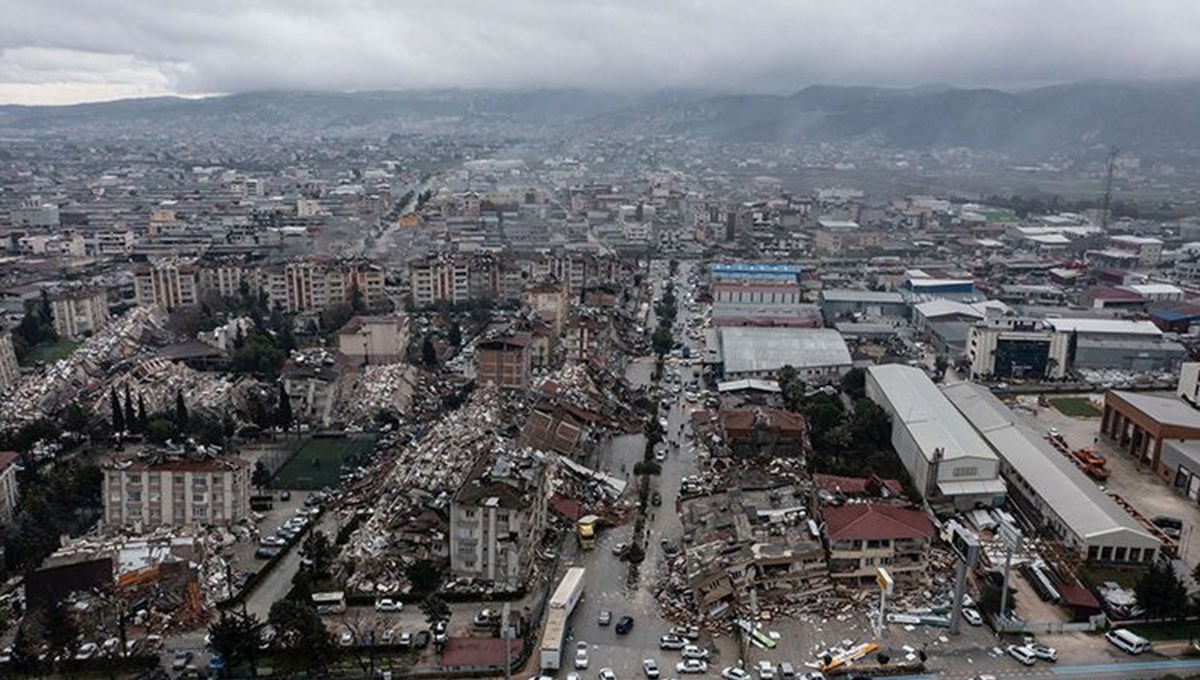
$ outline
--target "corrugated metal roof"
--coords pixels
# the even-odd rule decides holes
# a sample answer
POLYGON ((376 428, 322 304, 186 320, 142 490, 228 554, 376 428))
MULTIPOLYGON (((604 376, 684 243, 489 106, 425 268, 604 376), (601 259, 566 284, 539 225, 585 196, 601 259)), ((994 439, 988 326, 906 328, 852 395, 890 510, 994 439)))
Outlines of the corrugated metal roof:
POLYGON ((1128 534, 1128 545, 1157 548, 1161 543, 1144 530, 1133 517, 1120 507, 1038 433, 1022 421, 987 388, 966 382, 943 387, 942 391, 953 404, 1045 503, 1049 505, 1063 522, 1082 539, 1099 538, 1122 532, 1128 534))
POLYGON ((995 460, 996 456, 980 436, 955 409, 949 401, 922 370, 901 364, 869 366, 867 371, 896 411, 894 418, 903 423, 927 460, 931 460, 935 450, 941 449, 945 460, 975 458, 995 460))
POLYGON ((1095 318, 1049 318, 1045 321, 1058 331, 1067 332, 1110 334, 1122 334, 1161 337, 1162 333, 1152 322, 1131 320, 1095 318))
POLYGON ((787 364, 799 369, 850 365, 852 360, 845 341, 837 331, 832 329, 740 327, 719 328, 720 347, 726 374, 734 374, 750 372, 775 371, 787 364))
POLYGON ((897 292, 856 290, 850 289, 832 289, 821 291, 820 296, 822 302, 856 302, 890 304, 901 304, 905 302, 903 295, 897 292))

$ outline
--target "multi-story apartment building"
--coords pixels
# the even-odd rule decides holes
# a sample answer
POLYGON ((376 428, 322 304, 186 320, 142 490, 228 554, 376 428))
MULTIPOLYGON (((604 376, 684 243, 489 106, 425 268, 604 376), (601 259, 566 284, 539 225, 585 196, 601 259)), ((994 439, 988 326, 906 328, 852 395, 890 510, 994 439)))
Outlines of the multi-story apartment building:
POLYGON ((192 261, 172 258, 137 264, 132 269, 137 304, 144 306, 157 305, 171 309, 199 304, 198 266, 192 261))
POLYGON ((18 484, 16 476, 19 458, 19 454, 9 451, 1 451, 0 456, 0 525, 5 525, 12 521, 18 498, 18 484))
POLYGON ((856 503, 824 508, 823 513, 829 553, 829 565, 832 577, 837 581, 859 584, 874 584, 878 567, 885 566, 898 583, 912 583, 924 573, 928 565, 928 555, 934 532, 930 519, 921 511, 876 503, 856 503))
POLYGON ((515 334, 515 335, 481 341, 476 346, 477 373, 476 380, 481 385, 492 384, 502 387, 529 389, 531 374, 531 360, 529 348, 531 341, 529 334, 515 334))
POLYGON ((320 258, 290 262, 267 269, 262 274, 261 285, 271 305, 279 304, 285 310, 294 312, 319 311, 341 304, 350 302, 356 288, 366 308, 374 308, 382 304, 386 298, 384 287, 385 275, 381 267, 365 261, 343 261, 320 258))
POLYGON ((473 297, 470 285, 474 259, 469 257, 454 257, 434 256, 409 263, 410 288, 414 307, 418 309, 428 307, 443 301, 457 304, 466 302, 473 297))
POLYGON ((0 331, 0 393, 16 385, 20 377, 19 367, 16 358, 12 335, 6 331, 0 331))
POLYGON ((397 363, 404 359, 409 340, 409 319, 405 314, 389 316, 355 316, 339 332, 339 351, 357 365, 397 363))
POLYGON ((201 458, 167 458, 159 459, 144 456, 117 460, 103 468, 103 496, 105 523, 111 527, 140 525, 144 527, 192 525, 228 525, 249 517, 250 465, 244 459, 233 457, 201 458))
POLYGON ((100 329, 110 319, 107 292, 101 289, 77 289, 59 292, 49 297, 55 332, 62 338, 75 339, 89 335, 100 329))
POLYGON ((530 573, 535 552, 545 529, 547 493, 547 462, 540 454, 514 455, 498 453, 483 456, 453 498, 450 510, 451 569, 453 574, 484 579, 511 586, 519 586, 530 573))

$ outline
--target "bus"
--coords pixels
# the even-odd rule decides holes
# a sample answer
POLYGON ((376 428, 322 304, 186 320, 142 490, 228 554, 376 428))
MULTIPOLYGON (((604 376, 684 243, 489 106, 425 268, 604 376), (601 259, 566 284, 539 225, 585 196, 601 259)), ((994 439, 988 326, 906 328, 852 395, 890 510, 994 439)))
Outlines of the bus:
POLYGON ((347 605, 344 591, 335 591, 331 592, 313 593, 311 599, 319 615, 340 614, 346 611, 347 605))

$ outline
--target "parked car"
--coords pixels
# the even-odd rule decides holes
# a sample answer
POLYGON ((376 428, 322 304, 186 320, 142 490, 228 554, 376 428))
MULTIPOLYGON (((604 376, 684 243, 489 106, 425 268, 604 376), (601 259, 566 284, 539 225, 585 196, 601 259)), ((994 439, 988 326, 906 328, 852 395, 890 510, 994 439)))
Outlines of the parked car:
POLYGON ((660 676, 659 667, 654 659, 644 659, 642 663, 643 672, 649 680, 658 680, 660 676))
POLYGON ((1028 648, 1038 659, 1051 662, 1056 662, 1058 659, 1058 654, 1056 649, 1047 645, 1037 644, 1028 645, 1028 648))
POLYGON ((662 505, 662 497, 659 491, 656 490, 651 493, 650 500, 651 505, 657 507, 662 505))
POLYGON ((414 641, 412 633, 406 632, 401 632, 399 636, 398 643, 400 647, 404 648, 408 648, 412 647, 414 641))
POLYGON ((74 658, 78 660, 84 660, 92 658, 98 650, 98 645, 93 642, 86 642, 81 645, 75 654, 74 658))
POLYGON ((588 643, 584 641, 578 641, 576 644, 576 651, 574 661, 574 667, 578 670, 588 669, 589 663, 589 650, 588 643))
POLYGON ((374 608, 376 612, 385 613, 400 612, 403 608, 403 603, 397 600, 390 598, 382 598, 375 601, 374 608))
POLYGON ((748 672, 740 668, 734 667, 727 667, 722 670, 721 677, 727 680, 750 680, 750 676, 748 672))
POLYGON ((707 662, 697 659, 684 659, 676 664, 676 669, 678 673, 685 674, 702 674, 707 672, 707 662))
POLYGON ((1036 657, 1027 646, 1009 645, 1006 649, 1007 653, 1025 666, 1031 666, 1035 664, 1036 657))
POLYGON ((686 645, 682 651, 682 657, 686 659, 696 659, 708 661, 709 656, 709 652, 707 649, 694 645, 686 645))
POLYGON ((982 614, 975 609, 968 607, 964 607, 961 611, 964 620, 972 626, 981 626, 983 622, 982 614))
POLYGON ((342 646, 352 646, 354 643, 354 637, 352 633, 348 630, 341 632, 339 639, 339 644, 342 646))
POLYGON ((173 656, 171 666, 173 670, 182 670, 190 664, 194 657, 193 651, 178 651, 173 656))
POLYGON ((613 555, 620 556, 624 555, 629 548, 628 544, 623 542, 619 542, 613 546, 612 551, 613 555))
POLYGON ((1121 628, 1110 631, 1104 635, 1109 642, 1131 655, 1135 655, 1151 650, 1151 643, 1147 640, 1137 635, 1126 629, 1121 628))
POLYGON ((773 663, 767 660, 760 660, 756 669, 761 680, 773 680, 775 676, 775 669, 773 663))
POLYGON ((1179 539, 1182 533, 1183 524, 1181 519, 1175 517, 1159 515, 1152 518, 1151 522, 1165 534, 1172 538, 1179 539))
POLYGON ((259 547, 255 553, 255 558, 258 559, 268 560, 274 557, 280 553, 282 549, 279 547, 259 547))
POLYGON ((687 644, 683 638, 673 634, 668 634, 660 637, 659 645, 661 650, 682 650, 687 644))
POLYGON ((598 676, 599 680, 617 680, 617 676, 611 668, 604 668, 600 671, 598 676))
POLYGON ((427 630, 421 630, 413 637, 413 646, 419 649, 423 649, 428 646, 431 640, 431 633, 427 630))
POLYGON ((612 612, 608 610, 602 610, 598 616, 598 625, 603 626, 607 626, 611 624, 612 618, 612 612))
POLYGON ((615 630, 618 635, 623 635, 628 633, 632 630, 634 623, 634 618, 628 615, 623 615, 618 621, 615 627, 615 630))

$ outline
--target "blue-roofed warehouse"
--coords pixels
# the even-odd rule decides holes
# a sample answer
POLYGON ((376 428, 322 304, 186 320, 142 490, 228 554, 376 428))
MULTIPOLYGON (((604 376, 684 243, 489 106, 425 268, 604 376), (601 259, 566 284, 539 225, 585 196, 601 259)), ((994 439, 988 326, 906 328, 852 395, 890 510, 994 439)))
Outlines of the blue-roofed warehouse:
POLYGON ((1165 332, 1188 333, 1192 325, 1200 324, 1200 306, 1192 304, 1184 304, 1178 306, 1159 310, 1151 313, 1151 319, 1158 328, 1165 332))

